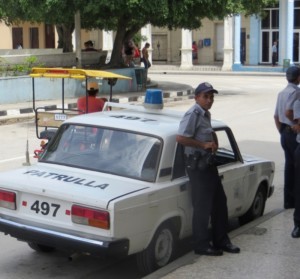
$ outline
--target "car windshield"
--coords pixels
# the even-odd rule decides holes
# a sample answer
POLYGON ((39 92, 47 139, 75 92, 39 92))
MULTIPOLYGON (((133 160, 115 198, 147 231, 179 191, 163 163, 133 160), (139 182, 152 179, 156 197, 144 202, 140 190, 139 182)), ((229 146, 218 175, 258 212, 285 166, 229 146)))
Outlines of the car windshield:
POLYGON ((60 128, 55 137, 49 144, 40 161, 64 165, 122 176, 149 181, 155 181, 158 167, 162 144, 161 140, 153 136, 135 133, 126 131, 110 129, 101 127, 95 127, 65 124, 60 128))

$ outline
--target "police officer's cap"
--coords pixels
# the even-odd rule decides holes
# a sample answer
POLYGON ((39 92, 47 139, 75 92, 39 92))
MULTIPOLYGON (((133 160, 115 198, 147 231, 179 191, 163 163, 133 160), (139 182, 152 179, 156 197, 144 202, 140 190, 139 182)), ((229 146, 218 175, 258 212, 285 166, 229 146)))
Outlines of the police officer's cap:
POLYGON ((218 94, 218 91, 214 89, 212 85, 210 83, 206 82, 199 84, 197 88, 195 90, 195 95, 197 95, 201 93, 205 93, 209 92, 218 94))
POLYGON ((300 68, 296 66, 292 66, 288 68, 286 72, 286 78, 289 82, 293 82, 297 80, 296 79, 300 76, 300 68))

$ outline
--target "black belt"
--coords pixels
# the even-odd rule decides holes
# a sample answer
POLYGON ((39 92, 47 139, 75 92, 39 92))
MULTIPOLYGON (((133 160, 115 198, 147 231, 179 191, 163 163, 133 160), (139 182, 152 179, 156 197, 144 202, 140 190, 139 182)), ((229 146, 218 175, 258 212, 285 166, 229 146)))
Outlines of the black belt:
POLYGON ((296 133, 292 128, 292 127, 286 124, 282 123, 281 126, 280 132, 284 132, 283 131, 291 133, 296 133))

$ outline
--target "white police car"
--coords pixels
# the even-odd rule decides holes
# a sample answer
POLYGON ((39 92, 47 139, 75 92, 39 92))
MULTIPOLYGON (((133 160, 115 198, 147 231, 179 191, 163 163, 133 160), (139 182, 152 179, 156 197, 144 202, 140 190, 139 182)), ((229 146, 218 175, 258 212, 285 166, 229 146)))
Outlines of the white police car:
MULTIPOLYGON (((71 253, 83 253, 99 256, 124 256, 136 254, 138 266, 144 273, 149 273, 169 263, 173 258, 177 240, 191 235, 192 227, 191 223, 192 211, 189 182, 184 169, 182 147, 176 144, 175 138, 182 113, 172 111, 148 109, 140 106, 106 103, 112 110, 73 117, 64 122, 50 142, 37 164, 6 172, 0 173, 0 231, 27 242, 32 249, 46 252, 55 249, 65 250, 71 253), (113 107, 126 107, 117 110, 113 107)), ((219 148, 217 154, 217 161, 220 175, 227 195, 229 217, 239 217, 243 223, 255 219, 263 214, 266 200, 273 193, 274 162, 250 156, 241 155, 230 128, 220 121, 214 121, 213 125, 219 140, 219 148)))

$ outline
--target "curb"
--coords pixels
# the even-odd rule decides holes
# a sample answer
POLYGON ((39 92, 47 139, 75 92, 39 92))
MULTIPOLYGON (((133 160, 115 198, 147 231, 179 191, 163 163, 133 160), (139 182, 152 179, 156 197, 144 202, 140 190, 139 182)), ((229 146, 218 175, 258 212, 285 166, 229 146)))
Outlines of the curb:
MULTIPOLYGON (((34 108, 19 108, 21 109, 16 109, 0 110, 0 123, 4 124, 8 122, 7 120, 11 118, 26 117, 30 115, 34 115, 34 108)), ((167 91, 167 90, 163 92, 163 99, 165 103, 170 102, 177 101, 181 101, 185 99, 190 99, 194 97, 193 95, 194 89, 186 89, 188 90, 174 91, 167 91)), ((132 102, 143 103, 144 101, 144 92, 140 92, 137 95, 126 97, 119 96, 111 101, 118 103, 134 103, 132 102)), ((54 110, 63 108, 61 107, 63 106, 54 104, 55 105, 48 105, 44 106, 45 110, 48 111, 54 110)), ((77 103, 69 103, 64 105, 66 109, 77 109, 77 103)), ((18 104, 15 105, 18 106, 18 104)))

